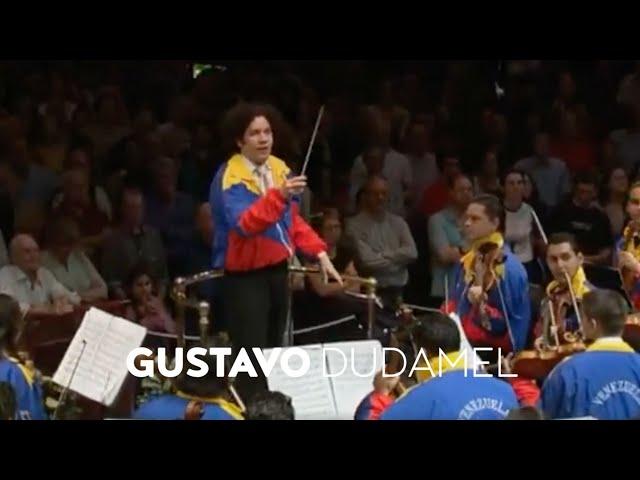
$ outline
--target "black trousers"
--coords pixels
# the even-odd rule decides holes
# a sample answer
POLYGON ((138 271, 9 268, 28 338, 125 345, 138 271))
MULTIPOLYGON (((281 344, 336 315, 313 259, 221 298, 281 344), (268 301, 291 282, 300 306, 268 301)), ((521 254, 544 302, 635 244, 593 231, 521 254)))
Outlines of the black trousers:
MULTIPOLYGON (((288 262, 283 262, 273 266, 247 272, 225 272, 224 281, 224 300, 226 321, 233 346, 234 356, 244 347, 254 366, 260 375, 259 366, 251 350, 253 347, 270 348, 282 346, 289 305, 288 262)), ((267 388, 265 377, 252 378, 243 373, 236 378, 236 386, 241 396, 248 397, 267 388)))

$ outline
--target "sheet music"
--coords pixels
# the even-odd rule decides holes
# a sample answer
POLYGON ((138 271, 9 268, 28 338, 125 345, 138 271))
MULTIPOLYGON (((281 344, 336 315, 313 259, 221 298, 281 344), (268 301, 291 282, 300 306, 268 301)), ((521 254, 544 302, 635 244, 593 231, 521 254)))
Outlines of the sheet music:
POLYGON ((456 324, 458 327, 459 332, 461 341, 460 347, 460 351, 467 351, 467 365, 469 369, 474 369, 475 366, 478 366, 478 372, 484 368, 482 365, 482 361, 478 355, 474 352, 473 348, 469 342, 463 329, 461 321, 459 317, 456 313, 450 313, 449 316, 456 324))
MULTIPOLYGON (((301 348, 308 353, 310 360, 309 370, 305 376, 297 378, 288 377, 281 368, 279 359, 267 379, 269 390, 274 391, 279 391, 291 397, 297 420, 315 420, 336 419, 336 407, 329 379, 324 376, 323 368, 322 347, 318 345, 297 347, 301 348)), ((289 361, 290 369, 296 369, 300 367, 302 361, 296 356, 292 356, 289 361)), ((265 349, 264 353, 267 358, 271 353, 270 349, 265 349)), ((283 349, 280 355, 282 355, 286 349, 283 349)))
POLYGON ((96 308, 91 308, 86 312, 82 323, 65 354, 63 359, 53 377, 53 381, 64 388, 69 384, 73 371, 77 367, 69 389, 108 407, 113 403, 128 373, 126 360, 130 351, 141 345, 147 332, 146 328, 121 318, 109 314, 96 308))
POLYGON ((382 347, 379 341, 375 340, 329 343, 323 345, 331 374, 343 373, 335 377, 330 378, 335 399, 338 419, 352 420, 356 409, 359 404, 373 389, 373 381, 376 373, 382 369, 382 347), (337 351, 333 349, 343 352, 344 357, 337 351))

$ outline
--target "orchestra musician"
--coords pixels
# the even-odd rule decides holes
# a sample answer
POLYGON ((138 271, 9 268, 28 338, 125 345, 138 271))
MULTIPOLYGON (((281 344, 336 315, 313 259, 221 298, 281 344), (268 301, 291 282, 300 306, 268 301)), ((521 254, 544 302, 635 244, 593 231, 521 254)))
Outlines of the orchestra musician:
POLYGON ((503 371, 519 375, 509 380, 523 405, 534 405, 540 400, 540 383, 562 359, 585 349, 580 312, 580 305, 585 294, 595 288, 588 281, 583 270, 583 256, 572 234, 559 232, 548 237, 546 257, 547 265, 553 277, 547 288, 540 307, 540 317, 534 327, 534 344, 532 349, 519 352, 504 359, 503 371))
POLYGON ((634 418, 640 416, 640 356, 621 338, 625 323, 628 309, 626 301, 620 293, 611 290, 597 289, 585 294, 582 301, 584 332, 587 340, 594 340, 585 352, 576 354, 557 365, 544 382, 541 395, 541 406, 547 418, 572 418, 588 416, 603 420, 617 420, 634 418))
POLYGON ((10 296, 5 294, 0 294, 0 382, 6 382, 14 389, 17 408, 17 419, 28 420, 47 420, 44 404, 43 390, 38 371, 34 367, 30 361, 23 359, 17 344, 19 333, 22 328, 22 315, 19 303, 10 296))
POLYGON ((494 377, 482 377, 474 375, 475 364, 469 357, 466 362, 460 351, 460 333, 458 327, 452 319, 440 312, 434 312, 421 318, 415 327, 414 334, 415 341, 428 360, 428 368, 421 371, 423 380, 418 384, 408 389, 396 399, 394 394, 400 381, 400 376, 384 376, 379 372, 374 381, 374 391, 365 397, 356 410, 355 420, 408 420, 503 419, 509 411, 519 406, 515 393, 509 383, 494 377))
POLYGON ((479 355, 487 360, 496 362, 499 347, 503 353, 521 351, 525 346, 530 326, 531 314, 527 274, 522 264, 504 241, 502 232, 504 225, 504 210, 499 199, 491 195, 481 195, 474 198, 468 206, 464 218, 464 233, 471 247, 468 253, 463 256, 456 270, 454 286, 451 298, 444 305, 445 313, 455 313, 460 317, 465 334, 473 347, 488 347, 492 349, 489 353, 478 350, 479 355))
POLYGON ((230 390, 228 377, 217 377, 217 357, 213 355, 207 355, 200 358, 208 366, 208 372, 205 376, 198 378, 189 376, 186 369, 173 380, 175 392, 167 393, 151 398, 138 407, 132 418, 138 420, 243 420, 241 407, 236 404, 230 390))
POLYGON ((580 306, 584 294, 594 289, 593 285, 587 280, 583 267, 584 258, 572 234, 559 232, 549 236, 546 257, 547 264, 553 278, 546 289, 546 294, 541 304, 540 311, 540 320, 536 327, 537 346, 556 346, 579 341, 580 320, 575 308, 580 306))
MULTIPOLYGON (((279 113, 273 107, 240 103, 227 112, 224 125, 233 155, 219 168, 210 186, 210 202, 214 224, 213 267, 224 269, 225 313, 234 350, 282 346, 288 310, 289 296, 288 266, 294 255, 299 251, 319 264, 325 278, 331 277, 342 285, 342 279, 329 258, 326 245, 299 214, 299 198, 306 185, 306 176, 293 174, 285 162, 271 153, 276 138, 283 133, 279 128, 281 121, 279 113)), ((238 387, 244 387, 246 397, 264 388, 264 379, 249 380, 240 375, 238 387)))
POLYGON ((635 310, 640 309, 640 182, 636 182, 630 187, 626 208, 629 219, 621 237, 618 241, 616 247, 617 252, 618 266, 622 280, 623 286, 635 310))

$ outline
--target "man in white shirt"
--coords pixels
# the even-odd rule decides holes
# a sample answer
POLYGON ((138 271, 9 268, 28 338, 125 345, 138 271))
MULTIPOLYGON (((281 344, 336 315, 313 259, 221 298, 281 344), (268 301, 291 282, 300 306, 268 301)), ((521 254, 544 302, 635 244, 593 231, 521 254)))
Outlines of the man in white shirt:
POLYGON ((72 310, 74 305, 78 305, 81 301, 79 295, 68 290, 58 281, 50 271, 41 266, 39 246, 31 236, 24 234, 17 234, 10 244, 10 256, 12 264, 0 269, 0 292, 11 296, 18 301, 23 312, 40 313, 64 313, 72 310))

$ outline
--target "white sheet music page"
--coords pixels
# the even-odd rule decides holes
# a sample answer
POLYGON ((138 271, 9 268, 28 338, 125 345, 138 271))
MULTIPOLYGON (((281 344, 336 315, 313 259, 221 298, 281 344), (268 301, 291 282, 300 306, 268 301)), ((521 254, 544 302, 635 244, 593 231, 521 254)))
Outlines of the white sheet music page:
POLYGON ((328 343, 323 345, 329 366, 329 372, 335 398, 337 411, 337 418, 343 420, 353 420, 356 408, 363 399, 367 395, 373 390, 373 381, 376 373, 382 369, 382 345, 376 340, 328 343))
POLYGON ((463 329, 461 319, 456 313, 452 313, 448 316, 457 324, 460 335, 461 342, 460 347, 460 351, 466 351, 467 364, 468 368, 473 369, 476 367, 477 373, 483 370, 482 361, 473 348, 469 342, 463 329))
MULTIPOLYGON (((306 375, 297 378, 289 377, 281 368, 280 359, 276 363, 267 379, 269 390, 278 391, 291 397, 295 413, 296 420, 324 420, 336 418, 336 408, 329 379, 324 376, 323 367, 322 349, 321 345, 308 345, 301 348, 308 353, 310 360, 310 366, 306 375)), ((289 368, 296 370, 302 365, 299 356, 292 356, 288 362, 289 368)), ((267 358, 271 353, 271 349, 265 349, 264 353, 267 358)), ((284 353, 286 349, 282 349, 280 356, 284 353)))
POLYGON ((130 351, 140 346, 145 337, 147 329, 139 325, 92 307, 86 312, 82 322, 53 377, 53 382, 65 388, 71 379, 70 390, 109 407, 113 403, 128 374, 126 360, 130 351))

